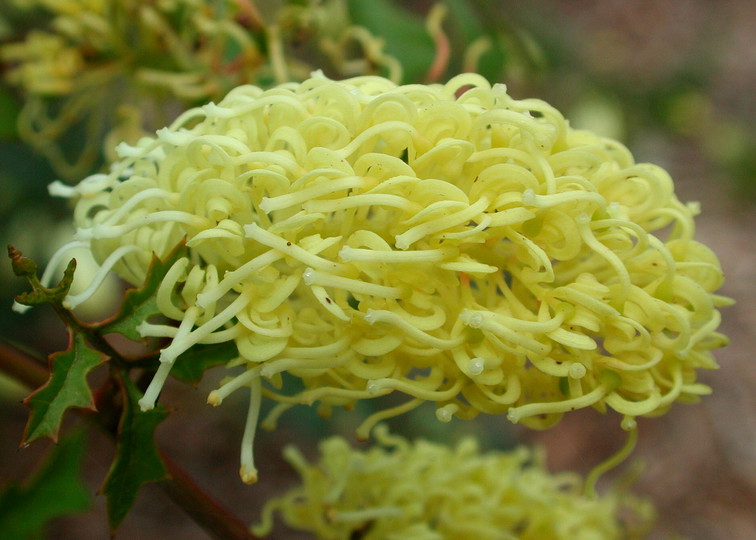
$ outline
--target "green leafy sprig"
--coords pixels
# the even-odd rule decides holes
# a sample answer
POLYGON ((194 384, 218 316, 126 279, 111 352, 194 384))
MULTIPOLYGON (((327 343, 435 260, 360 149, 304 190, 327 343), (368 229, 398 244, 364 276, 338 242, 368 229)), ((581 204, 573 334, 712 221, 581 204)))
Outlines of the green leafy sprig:
MULTIPOLYGON (((86 412, 115 437, 115 456, 101 490, 107 499, 109 525, 113 534, 130 510, 142 485, 155 481, 203 527, 216 537, 247 539, 254 538, 241 521, 232 516, 194 484, 188 476, 161 454, 155 443, 154 434, 157 427, 169 414, 163 405, 149 411, 141 411, 137 403, 143 394, 138 384, 145 379, 132 373, 155 371, 159 364, 159 351, 153 350, 134 359, 119 353, 105 337, 110 334, 119 334, 133 341, 142 341, 136 328, 142 322, 160 314, 156 302, 157 290, 166 273, 177 259, 185 255, 186 246, 180 245, 163 260, 154 257, 143 286, 127 291, 118 314, 103 322, 84 323, 62 304, 72 285, 76 264, 74 259, 68 264, 59 283, 46 288, 37 277, 35 262, 10 245, 8 251, 14 273, 30 282, 31 290, 16 296, 17 303, 32 306, 49 303, 65 324, 69 338, 67 350, 50 355, 47 380, 40 384, 41 372, 25 355, 16 354, 8 363, 15 372, 22 371, 25 361, 30 375, 24 382, 40 386, 23 401, 31 410, 20 446, 24 447, 39 439, 47 437, 57 442, 66 413, 72 408, 86 412), (110 377, 98 391, 93 391, 88 380, 89 372, 104 364, 110 367, 110 377)), ((180 380, 193 384, 198 382, 207 368, 226 362, 238 354, 234 345, 225 344, 196 346, 177 359, 175 373, 180 380)), ((83 509, 80 498, 62 508, 55 507, 32 523, 38 528, 24 532, 32 535, 51 518, 83 509)), ((20 488, 10 486, 0 493, 0 524, 6 515, 25 510, 7 504, 8 493, 16 493, 20 488)), ((25 489, 31 494, 20 502, 34 506, 50 497, 47 487, 38 493, 34 479, 25 489)), ((64 480, 73 482, 75 476, 72 472, 64 480)))

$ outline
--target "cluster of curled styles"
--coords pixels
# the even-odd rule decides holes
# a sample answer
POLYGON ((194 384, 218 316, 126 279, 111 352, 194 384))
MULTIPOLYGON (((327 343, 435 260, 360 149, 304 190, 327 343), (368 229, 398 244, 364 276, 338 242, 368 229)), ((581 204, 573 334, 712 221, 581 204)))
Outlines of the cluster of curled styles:
MULTIPOLYGON (((142 283, 153 251, 162 257, 184 238, 190 252, 168 271, 156 298, 160 310, 174 325, 142 324, 141 334, 173 339, 160 355, 162 363, 141 404, 151 408, 176 358, 196 344, 235 341, 243 370, 209 395, 214 405, 242 386, 251 389, 252 398, 243 454, 247 479, 254 479, 250 446, 261 395, 277 400, 271 420, 294 404, 319 402, 322 411, 399 391, 409 400, 368 417, 358 431, 365 437, 375 423, 431 400, 441 421, 507 412, 509 420, 540 429, 554 424, 565 412, 588 407, 619 411, 628 430, 638 415, 660 415, 676 400, 691 401, 710 389, 696 380, 697 369, 717 367, 710 350, 725 345, 725 337, 716 332, 725 298, 713 294, 724 279, 716 256, 693 238, 695 206, 678 202, 668 173, 654 165, 638 164, 619 142, 570 128, 558 111, 538 99, 513 100, 502 85, 492 86, 476 74, 463 74, 444 85, 399 85, 372 75, 336 82, 316 73, 303 83, 288 83, 266 91, 252 86, 238 87, 219 103, 186 111, 173 125, 134 146, 122 145, 113 172, 88 178, 77 187, 53 191, 81 196, 76 209, 77 245, 89 245, 104 274, 111 269, 131 283, 142 283), (304 389, 291 396, 281 391, 284 372, 302 380, 304 389)), ((98 284, 68 302, 79 304, 98 284)))
POLYGON ((584 480, 573 473, 550 474, 545 467, 542 453, 533 454, 524 448, 508 452, 481 453, 474 439, 468 437, 453 448, 424 441, 411 443, 386 431, 382 425, 375 428, 380 445, 363 452, 352 449, 344 439, 335 437, 321 443, 319 464, 309 464, 294 447, 286 447, 285 457, 299 473, 302 483, 283 496, 266 503, 260 523, 252 528, 255 534, 266 536, 272 531, 274 513, 278 511, 288 527, 313 533, 315 537, 330 540, 402 538, 483 540, 508 538, 525 540, 610 539, 644 538, 654 521, 654 510, 648 502, 615 488, 601 497, 588 497, 583 494, 584 480))

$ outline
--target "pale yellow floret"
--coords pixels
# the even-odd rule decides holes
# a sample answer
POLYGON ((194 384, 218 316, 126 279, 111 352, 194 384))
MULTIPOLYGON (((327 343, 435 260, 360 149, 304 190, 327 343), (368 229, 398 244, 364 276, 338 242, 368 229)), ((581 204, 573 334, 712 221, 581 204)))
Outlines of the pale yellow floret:
POLYGON ((244 483, 251 484, 257 482, 258 478, 258 473, 254 464, 253 449, 254 438, 257 425, 262 396, 261 389, 260 379, 256 378, 249 383, 250 392, 249 407, 243 436, 241 446, 241 460, 240 475, 244 483))
MULTIPOLYGON (((153 251, 163 258, 183 239, 189 252, 170 267, 157 291, 157 309, 176 324, 142 323, 141 335, 170 338, 161 366, 140 405, 151 408, 176 358, 195 345, 234 341, 240 356, 230 364, 244 368, 208 397, 214 405, 242 386, 281 403, 269 421, 293 404, 320 402, 323 411, 396 392, 409 396, 407 403, 380 411, 363 423, 361 436, 378 420, 408 411, 424 401, 436 402, 439 421, 507 413, 510 419, 538 429, 555 424, 563 413, 580 408, 615 409, 630 427, 635 416, 663 414, 673 402, 698 398, 708 387, 696 382, 697 370, 717 367, 711 351, 727 342, 716 330, 720 322, 722 273, 715 255, 693 239, 696 208, 678 202, 669 176, 658 167, 636 163, 620 143, 571 128, 557 111, 539 100, 513 100, 502 85, 490 86, 482 77, 466 73, 442 85, 397 85, 381 77, 362 76, 337 83, 315 73, 310 79, 266 90, 242 85, 218 103, 189 111, 155 137, 119 147, 121 157, 109 174, 90 177, 73 190, 53 189, 63 195, 81 197, 74 214, 79 228, 74 246, 88 245, 99 262, 136 285, 144 279, 153 251), (304 387, 293 396, 283 393, 282 374, 300 379, 304 387)), ((254 477, 250 457, 245 453, 245 477, 254 477)), ((70 247, 64 247, 53 263, 59 267, 70 247)), ((248 427, 244 450, 248 453, 252 430, 248 427)), ((91 290, 68 301, 84 302, 91 290)))

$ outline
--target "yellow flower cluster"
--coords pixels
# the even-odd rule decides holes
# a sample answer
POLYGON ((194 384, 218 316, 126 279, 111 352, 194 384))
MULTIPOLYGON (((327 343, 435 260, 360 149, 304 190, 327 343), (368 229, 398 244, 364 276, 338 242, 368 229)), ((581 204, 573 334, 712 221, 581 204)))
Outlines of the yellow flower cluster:
MULTIPOLYGON (((261 394, 278 401, 273 417, 294 404, 319 402, 325 410, 400 391, 409 401, 368 418, 359 431, 364 436, 381 419, 410 410, 425 401, 435 402, 439 421, 505 412, 510 420, 540 429, 554 424, 565 412, 587 407, 616 410, 630 430, 637 415, 662 415, 675 400, 692 401, 710 389, 696 380, 697 370, 717 367, 711 351, 727 342, 717 329, 725 299, 714 294, 724 279, 715 254, 693 239, 695 206, 678 202, 669 175, 658 166, 636 163, 621 143, 571 128, 558 111, 538 99, 513 100, 502 85, 491 86, 477 74, 460 75, 444 85, 397 85, 383 78, 367 76, 336 82, 317 74, 302 83, 288 83, 266 91, 252 86, 238 87, 219 103, 189 110, 155 137, 119 147, 121 159, 109 174, 92 176, 73 189, 57 185, 53 192, 81 196, 74 215, 79 228, 74 246, 89 245, 104 274, 112 269, 132 284, 142 283, 153 251, 162 257, 184 238, 191 253, 171 267, 158 293, 158 307, 174 324, 143 323, 141 333, 173 340, 161 354, 162 365, 141 404, 151 408, 176 358, 196 344, 235 341, 244 370, 211 394, 209 401, 216 405, 238 388, 249 387, 253 396, 244 444, 243 475, 252 481, 251 444, 261 394), (284 372, 301 379, 305 389, 293 396, 280 391, 284 372)), ((96 283, 68 301, 71 307, 88 298, 96 283)))
POLYGON ((287 526, 314 534, 317 538, 332 540, 364 539, 463 540, 605 540, 643 538, 653 522, 653 509, 647 502, 616 489, 598 499, 583 495, 583 480, 579 475, 570 473, 551 474, 545 469, 543 455, 520 448, 515 451, 480 453, 475 439, 467 438, 453 448, 424 441, 412 443, 387 433, 382 425, 375 428, 380 445, 365 451, 353 450, 343 438, 330 438, 320 444, 321 456, 318 464, 310 465, 294 447, 285 448, 285 456, 301 476, 302 484, 266 504, 260 523, 252 528, 255 534, 266 536, 272 531, 274 513, 278 510, 287 526))
POLYGON ((38 9, 46 11, 39 24, 18 41, 0 45, 0 56, 7 81, 23 90, 25 103, 19 122, 19 135, 47 157, 59 175, 77 179, 94 170, 105 135, 114 130, 119 141, 143 127, 153 130, 173 120, 177 111, 218 98, 236 86, 247 83, 266 85, 307 78, 312 68, 305 60, 294 57, 295 44, 309 41, 339 74, 352 75, 385 71, 395 80, 401 79, 401 64, 385 53, 383 41, 350 22, 346 0, 307 3, 281 2, 266 8, 251 0, 158 0, 147 2, 136 0, 12 0, 18 10, 38 9), (86 127, 84 144, 73 145, 60 143, 73 127, 86 127))
POLYGON ((37 31, 31 31, 23 44, 14 44, 6 45, 2 50, 2 56, 4 60, 18 63, 17 67, 11 70, 8 76, 9 82, 26 88, 35 94, 52 95, 69 94, 74 88, 74 81, 81 72, 84 62, 79 50, 67 44, 61 36, 37 31))

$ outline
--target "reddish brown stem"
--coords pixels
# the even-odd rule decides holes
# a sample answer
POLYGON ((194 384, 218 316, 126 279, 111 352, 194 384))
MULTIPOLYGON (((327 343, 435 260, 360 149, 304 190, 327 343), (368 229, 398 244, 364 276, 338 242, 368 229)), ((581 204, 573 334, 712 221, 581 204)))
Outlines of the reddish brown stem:
POLYGON ((195 483, 196 482, 162 452, 161 456, 171 478, 158 482, 161 489, 201 527, 214 538, 221 540, 253 540, 258 538, 251 533, 246 524, 241 521, 213 499, 195 483))
POLYGON ((426 81, 430 83, 437 82, 440 80, 448 66, 451 52, 451 44, 440 23, 437 31, 433 33, 432 37, 435 43, 435 56, 433 62, 426 75, 426 81))
POLYGON ((4 373, 12 378, 16 381, 30 388, 37 388, 46 382, 49 374, 47 367, 30 354, 23 351, 17 347, 4 341, 0 341, 0 368, 4 373))

